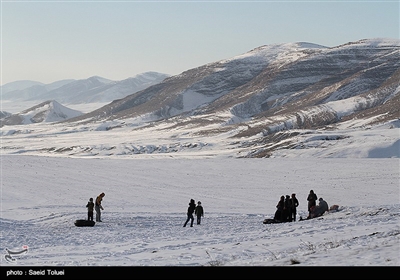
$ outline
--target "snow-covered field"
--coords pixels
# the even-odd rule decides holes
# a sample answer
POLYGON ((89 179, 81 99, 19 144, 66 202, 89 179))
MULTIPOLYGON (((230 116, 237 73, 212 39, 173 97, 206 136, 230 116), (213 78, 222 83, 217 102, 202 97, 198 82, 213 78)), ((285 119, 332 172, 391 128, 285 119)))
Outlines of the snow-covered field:
MULTIPOLYGON (((400 201, 399 120, 373 127, 363 126, 362 119, 344 124, 337 130, 314 130, 298 136, 298 147, 278 150, 269 158, 238 158, 244 150, 231 145, 227 135, 213 138, 193 138, 190 133, 151 127, 144 129, 127 126, 108 130, 103 128, 111 123, 95 124, 91 127, 36 124, 3 127, 1 131, 1 210, 0 269, 3 275, 10 271, 43 271, 43 267, 60 270, 75 268, 88 268, 92 276, 101 276, 101 271, 92 267, 121 267, 125 269, 142 267, 268 267, 363 266, 396 267, 400 265, 400 201), (264 225, 262 220, 273 217, 280 196, 296 193, 300 203, 296 222, 264 225), (339 204, 339 210, 311 220, 299 221, 300 216, 307 216, 307 195, 311 189, 331 205, 339 204), (75 227, 74 220, 87 218, 86 204, 90 197, 94 198, 104 191, 102 222, 92 227, 75 227), (183 228, 188 204, 191 198, 202 203, 206 213, 201 224, 183 228), (16 252, 21 254, 8 254, 6 249, 16 252)), ((198 270, 196 275, 186 275, 190 278, 200 278, 198 270)))
POLYGON ((1 155, 1 252, 1 266, 35 267, 102 266, 311 266, 400 266, 400 233, 399 158, 313 158, 238 159, 222 157, 196 159, 158 158, 63 158, 39 156, 1 155), (330 205, 336 204, 340 206, 339 210, 311 220, 265 225, 262 220, 273 216, 280 196, 295 192, 299 200, 298 217, 307 215, 307 196, 311 188, 330 205), (75 227, 74 220, 87 218, 86 204, 90 197, 94 198, 104 191, 102 222, 92 227, 75 227), (205 212, 201 225, 183 228, 190 198, 202 202, 205 212), (13 255, 13 263, 7 257, 6 248, 15 252, 28 248, 24 254, 13 255))

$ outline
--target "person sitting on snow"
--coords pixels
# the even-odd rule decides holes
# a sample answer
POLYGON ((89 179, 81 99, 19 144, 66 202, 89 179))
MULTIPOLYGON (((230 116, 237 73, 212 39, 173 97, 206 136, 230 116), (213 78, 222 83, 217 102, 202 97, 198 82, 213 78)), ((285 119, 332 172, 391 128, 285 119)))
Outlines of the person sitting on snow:
POLYGON ((321 215, 325 213, 327 211, 329 211, 328 203, 324 200, 322 199, 324 198, 319 198, 319 205, 318 205, 320 209, 321 215))
POLYGON ((313 218, 321 216, 327 211, 329 211, 328 203, 324 200, 322 199, 324 198, 319 198, 319 204, 316 206, 312 207, 311 214, 311 218, 313 218))

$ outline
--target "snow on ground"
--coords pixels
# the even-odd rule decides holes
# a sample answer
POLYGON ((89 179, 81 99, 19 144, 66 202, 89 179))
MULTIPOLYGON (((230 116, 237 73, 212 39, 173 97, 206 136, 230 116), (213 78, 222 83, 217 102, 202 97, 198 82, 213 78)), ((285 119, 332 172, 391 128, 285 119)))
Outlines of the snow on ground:
POLYGON ((211 158, 201 159, 133 158, 127 159, 105 158, 67 158, 14 155, 1 155, 1 252, 1 266, 35 267, 150 266, 221 266, 396 266, 400 265, 399 229, 399 158, 356 159, 342 158, 321 159, 285 158, 257 159, 211 158), (339 204, 339 210, 311 220, 265 225, 263 219, 273 217, 280 196, 295 192, 299 200, 298 217, 307 215, 307 196, 311 188, 330 205, 339 204), (75 227, 74 220, 86 218, 86 203, 90 197, 94 198, 104 191, 102 221, 91 227, 75 227), (188 204, 191 198, 202 202, 205 212, 201 225, 183 228, 188 204), (20 251, 29 247, 27 253, 14 256, 15 263, 7 262, 5 249, 20 251))
MULTIPOLYGON (((270 158, 254 159, 236 157, 247 152, 232 145, 226 134, 211 138, 194 138, 188 132, 161 126, 135 129, 135 124, 123 126, 118 121, 94 125, 66 126, 51 124, 39 124, 2 127, 1 134, 1 206, 0 269, 5 276, 8 271, 40 271, 44 268, 66 269, 71 274, 70 268, 89 268, 92 276, 101 276, 101 271, 92 268, 101 267, 135 268, 142 267, 209 267, 268 267, 368 267, 396 267, 400 265, 400 248, 399 237, 400 203, 399 120, 372 127, 357 121, 343 124, 335 130, 306 131, 298 136, 298 147, 278 150, 270 158), (300 203, 296 222, 264 225, 262 220, 273 217, 280 196, 296 193, 300 203), (92 227, 75 227, 74 220, 87 218, 86 204, 90 197, 95 197, 105 191, 103 221, 92 227), (299 221, 300 216, 307 216, 307 196, 311 188, 330 205, 339 204, 339 210, 311 220, 299 221), (183 228, 190 198, 203 203, 205 213, 201 224, 183 228), (11 255, 6 250, 24 253, 11 255)), ((186 276, 198 279, 200 271, 186 276)), ((178 273, 176 279, 185 276, 178 273)))

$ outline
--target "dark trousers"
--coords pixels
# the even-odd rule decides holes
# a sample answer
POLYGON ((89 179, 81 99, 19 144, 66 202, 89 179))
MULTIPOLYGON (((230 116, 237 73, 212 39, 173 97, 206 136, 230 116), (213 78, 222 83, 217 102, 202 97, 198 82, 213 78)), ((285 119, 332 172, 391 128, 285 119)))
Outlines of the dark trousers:
POLYGON ((282 210, 281 222, 288 222, 289 214, 289 210, 285 208, 282 210))
POLYGON ((291 208, 288 208, 287 211, 287 220, 288 222, 292 222, 292 212, 293 212, 291 208))
POLYGON ((191 225, 189 226, 193 227, 193 225, 194 219, 193 214, 189 214, 188 212, 187 216, 187 220, 185 222, 183 227, 187 227, 186 226, 189 221, 190 219, 191 221, 191 225))
POLYGON ((311 218, 312 210, 311 208, 316 206, 316 202, 314 201, 309 201, 308 204, 308 209, 309 213, 308 218, 311 218))
POLYGON ((292 210, 292 220, 295 221, 296 221, 296 218, 297 210, 298 209, 294 208, 292 210))
POLYGON ((314 201, 309 201, 308 204, 308 211, 311 212, 311 207, 316 206, 316 202, 314 201))
POLYGON ((88 219, 89 221, 93 221, 93 211, 88 211, 88 219))
POLYGON ((201 215, 197 216, 197 224, 200 225, 201 221, 201 215))
POLYGON ((282 220, 282 210, 278 209, 277 209, 274 216, 274 220, 281 222, 282 220))

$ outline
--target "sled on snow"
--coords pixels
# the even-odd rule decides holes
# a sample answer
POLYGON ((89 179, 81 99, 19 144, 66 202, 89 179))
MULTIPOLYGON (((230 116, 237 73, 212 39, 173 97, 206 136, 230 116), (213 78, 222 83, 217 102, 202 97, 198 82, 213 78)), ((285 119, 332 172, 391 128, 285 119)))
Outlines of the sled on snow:
POLYGON ((330 213, 331 212, 334 212, 339 211, 339 205, 335 205, 337 204, 333 205, 329 208, 330 213))
POLYGON ((74 222, 75 226, 80 227, 89 226, 91 227, 95 225, 95 222, 94 221, 84 220, 77 220, 74 222))
POLYGON ((270 218, 265 219, 263 220, 263 224, 268 224, 279 223, 281 222, 274 219, 270 218))

